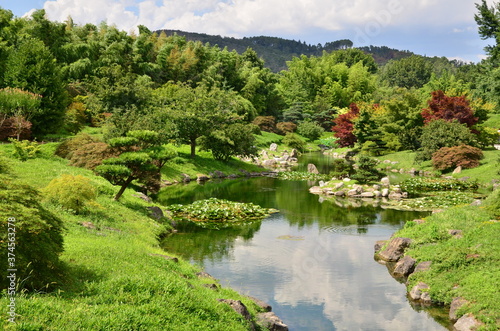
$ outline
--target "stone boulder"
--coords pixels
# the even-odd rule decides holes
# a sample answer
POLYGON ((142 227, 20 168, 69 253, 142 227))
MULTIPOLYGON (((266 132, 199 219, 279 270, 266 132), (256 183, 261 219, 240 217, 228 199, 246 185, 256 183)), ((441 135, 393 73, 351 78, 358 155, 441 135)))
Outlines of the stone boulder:
POLYGON ((380 251, 383 246, 389 241, 386 240, 380 240, 375 243, 374 248, 375 252, 376 252, 380 251))
POLYGON ((383 188, 385 189, 382 189, 381 193, 382 197, 388 197, 390 192, 388 188, 383 188))
POLYGON ((366 198, 373 198, 375 197, 375 193, 373 192, 363 192, 362 194, 361 192, 361 197, 366 198))
POLYGON ((292 149, 291 153, 290 154, 290 158, 294 158, 297 159, 299 155, 297 154, 299 154, 297 150, 296 149, 292 149))
POLYGON ((388 177, 385 177, 381 179, 381 184, 382 186, 389 187, 390 185, 390 181, 388 177))
POLYGON ((309 189, 309 191, 310 193, 315 194, 319 194, 323 193, 323 189, 319 186, 314 186, 309 189))
POLYGON ((151 198, 146 195, 145 194, 141 192, 138 192, 131 195, 134 197, 136 197, 141 199, 146 202, 150 203, 152 202, 151 198))
POLYGON ((334 189, 335 190, 339 190, 344 187, 344 183, 342 182, 335 184, 334 189))
POLYGON ((344 197, 345 195, 345 191, 341 190, 342 191, 337 191, 333 194, 336 196, 340 197, 344 197))
POLYGON ((146 208, 149 210, 149 216, 154 219, 159 220, 163 218, 164 216, 164 214, 161 208, 157 206, 150 206, 146 208))
POLYGON ((217 299, 218 301, 229 305, 235 311, 242 316, 247 320, 251 320, 251 316, 247 308, 240 300, 224 299, 217 299))
POLYGON ((262 162, 262 166, 267 167, 272 167, 277 165, 277 161, 274 159, 267 159, 269 160, 265 160, 262 162))
POLYGON ((264 328, 271 331, 288 331, 288 325, 284 324, 282 320, 272 312, 267 312, 263 313, 259 313, 257 316, 258 324, 262 326, 264 328))
POLYGON ((382 260, 390 262, 395 262, 399 260, 403 255, 406 248, 410 246, 412 239, 406 238, 397 237, 392 239, 387 247, 382 251, 378 255, 382 260))
POLYGON ((456 167, 452 173, 453 174, 460 174, 462 172, 462 168, 463 167, 460 166, 456 167))
POLYGON ((483 324, 477 320, 472 314, 467 314, 458 319, 457 321, 454 325, 454 329, 457 331, 470 331, 475 330, 480 326, 483 324))
POLYGON ((272 143, 270 146, 269 150, 272 151, 277 151, 278 147, 279 146, 275 143, 272 143))
POLYGON ((409 256, 405 256, 397 262, 393 271, 393 275, 396 277, 406 277, 413 272, 416 262, 417 261, 409 256))
POLYGON ((455 322, 458 320, 457 311, 464 305, 468 303, 468 301, 460 297, 456 297, 454 298, 453 298, 451 303, 449 313, 449 317, 451 321, 455 322))
POLYGON ((247 298, 249 298, 251 300, 258 306, 266 312, 268 312, 272 311, 272 306, 267 303, 257 298, 251 296, 247 296, 247 298))
POLYGON ((319 172, 317 168, 314 164, 310 163, 309 165, 308 163, 307 169, 308 173, 319 174, 319 172))
POLYGON ((181 176, 182 182, 187 183, 191 182, 191 177, 187 174, 183 174, 185 173, 181 174, 181 176))
POLYGON ((422 282, 419 282, 418 284, 413 287, 409 294, 410 298, 415 301, 419 300, 423 302, 424 303, 431 303, 432 301, 429 292, 424 290, 428 290, 430 287, 426 284, 422 282))

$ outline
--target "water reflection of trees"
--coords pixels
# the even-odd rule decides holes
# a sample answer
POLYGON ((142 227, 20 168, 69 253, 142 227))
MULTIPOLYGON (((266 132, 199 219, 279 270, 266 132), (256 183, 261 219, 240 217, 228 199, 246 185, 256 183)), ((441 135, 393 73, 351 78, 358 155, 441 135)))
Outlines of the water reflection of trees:
POLYGON ((260 230, 261 220, 247 224, 218 230, 205 229, 193 226, 180 227, 178 233, 171 234, 162 241, 161 245, 165 250, 179 255, 186 259, 192 260, 200 263, 204 260, 219 261, 226 257, 228 257, 234 248, 235 242, 237 239, 245 241, 249 241, 260 230))

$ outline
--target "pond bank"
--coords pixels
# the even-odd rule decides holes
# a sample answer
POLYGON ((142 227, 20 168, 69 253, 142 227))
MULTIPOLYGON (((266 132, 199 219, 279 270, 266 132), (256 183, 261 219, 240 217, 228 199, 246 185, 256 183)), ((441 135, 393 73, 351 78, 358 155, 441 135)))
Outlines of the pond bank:
POLYGON ((422 305, 444 305, 449 308, 448 318, 454 325, 455 330, 500 330, 500 305, 497 300, 500 289, 500 270, 499 259, 500 243, 497 236, 500 229, 500 222, 491 219, 490 215, 482 208, 477 206, 453 207, 425 218, 407 222, 403 229, 399 230, 388 241, 375 243, 376 260, 386 265, 390 274, 398 281, 406 284, 409 299, 422 305))

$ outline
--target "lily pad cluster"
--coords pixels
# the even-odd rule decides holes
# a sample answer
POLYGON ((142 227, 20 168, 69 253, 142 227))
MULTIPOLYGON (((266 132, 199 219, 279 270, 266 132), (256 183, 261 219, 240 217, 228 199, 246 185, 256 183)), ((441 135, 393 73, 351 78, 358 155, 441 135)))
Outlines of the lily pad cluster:
POLYGON ((261 220, 276 210, 266 208, 250 203, 235 202, 229 200, 214 198, 208 199, 195 201, 192 204, 186 205, 177 204, 168 206, 167 209, 172 213, 174 218, 188 220, 198 224, 198 225, 208 227, 213 227, 213 225, 227 224, 229 225, 237 223, 261 220))

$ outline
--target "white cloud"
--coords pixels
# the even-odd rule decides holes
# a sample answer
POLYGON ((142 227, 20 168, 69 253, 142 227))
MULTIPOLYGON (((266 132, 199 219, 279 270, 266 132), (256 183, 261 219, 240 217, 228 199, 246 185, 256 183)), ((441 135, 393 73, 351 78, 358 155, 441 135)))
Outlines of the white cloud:
POLYGON ((127 0, 54 0, 46 2, 44 7, 52 20, 64 21, 70 14, 77 23, 99 23, 105 20, 125 30, 129 30, 139 24, 145 25, 152 29, 169 28, 236 36, 241 36, 267 32, 276 34, 281 32, 298 33, 303 30, 313 28, 331 31, 349 28, 353 26, 362 26, 378 24, 383 28, 400 24, 409 26, 426 24, 438 26, 455 22, 473 21, 474 4, 467 0, 455 1, 449 0, 437 2, 426 0, 339 0, 327 3, 323 0, 231 0, 227 1, 207 0, 165 0, 161 2, 152 0, 139 1, 127 0), (133 6, 138 13, 126 9, 133 6), (450 15, 449 8, 453 8, 453 15, 450 15))

